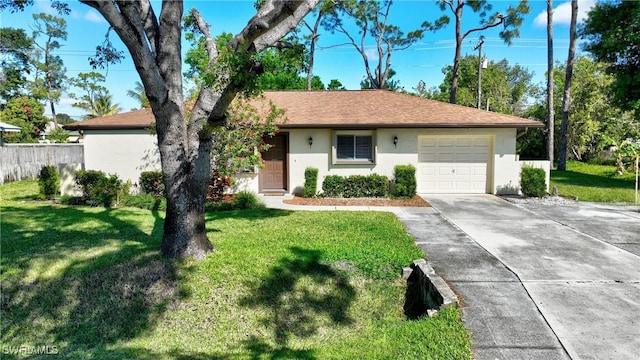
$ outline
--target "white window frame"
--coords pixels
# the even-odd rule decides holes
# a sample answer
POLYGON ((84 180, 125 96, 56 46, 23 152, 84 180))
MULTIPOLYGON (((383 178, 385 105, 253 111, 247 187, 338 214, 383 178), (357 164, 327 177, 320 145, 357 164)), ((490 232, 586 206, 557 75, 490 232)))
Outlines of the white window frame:
POLYGON ((375 164, 377 149, 376 138, 376 134, 375 130, 334 130, 332 136, 332 165, 373 165, 375 164), (337 145, 338 141, 337 142, 338 135, 365 136, 371 136, 371 152, 370 159, 338 159, 337 145))

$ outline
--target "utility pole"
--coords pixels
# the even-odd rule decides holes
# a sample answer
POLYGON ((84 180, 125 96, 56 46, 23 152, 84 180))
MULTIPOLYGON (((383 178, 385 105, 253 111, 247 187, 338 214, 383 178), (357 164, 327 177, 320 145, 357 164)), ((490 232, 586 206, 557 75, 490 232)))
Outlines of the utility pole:
POLYGON ((485 37, 480 35, 479 42, 474 48, 474 50, 478 50, 479 51, 478 72, 478 77, 477 98, 477 108, 480 109, 481 107, 481 75, 483 62, 482 55, 482 46, 484 42, 485 37))

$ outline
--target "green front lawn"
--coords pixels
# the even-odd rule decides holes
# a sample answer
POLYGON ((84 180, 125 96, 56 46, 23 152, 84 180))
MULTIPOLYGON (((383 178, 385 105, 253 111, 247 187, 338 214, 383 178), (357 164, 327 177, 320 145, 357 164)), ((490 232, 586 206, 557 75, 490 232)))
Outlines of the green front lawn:
POLYGON ((570 160, 567 164, 567 171, 551 171, 551 177, 550 188, 557 187, 559 194, 572 197, 578 197, 579 201, 596 202, 625 203, 633 203, 635 200, 635 173, 629 172, 622 176, 615 175, 615 166, 597 165, 589 164, 570 160))
POLYGON ((45 346, 66 358, 227 359, 470 359, 471 355, 469 335, 462 325, 458 310, 449 307, 434 318, 407 321, 402 311, 406 283, 399 277, 402 267, 423 256, 397 219, 391 214, 375 212, 296 212, 272 210, 255 210, 208 213, 207 231, 217 251, 200 262, 167 260, 158 255, 164 213, 131 208, 112 209, 62 206, 27 201, 38 191, 36 182, 21 182, 0 186, 1 257, 0 276, 2 287, 0 338, 3 359, 16 357, 6 353, 22 346, 21 356, 30 356, 33 348, 45 346))

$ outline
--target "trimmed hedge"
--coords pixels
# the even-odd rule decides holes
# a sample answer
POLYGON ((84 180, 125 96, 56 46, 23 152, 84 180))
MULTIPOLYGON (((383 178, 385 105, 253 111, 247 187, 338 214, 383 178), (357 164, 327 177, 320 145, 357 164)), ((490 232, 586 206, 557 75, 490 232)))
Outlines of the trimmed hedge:
POLYGON ((521 190, 524 195, 530 197, 541 197, 546 195, 546 175, 544 170, 540 168, 536 168, 528 166, 524 166, 521 171, 521 190))
POLYGON ((317 168, 309 167, 305 169, 304 175, 305 179, 303 196, 306 198, 315 197, 317 192, 317 184, 318 174, 319 170, 317 168))
POLYGON ((163 179, 161 171, 145 171, 140 174, 140 186, 143 193, 152 195, 157 198, 164 197, 164 186, 163 179))
POLYGON ((354 175, 346 177, 335 175, 326 176, 323 181, 322 188, 324 197, 341 197, 345 198, 366 197, 386 197, 389 193, 389 179, 385 176, 373 174, 366 176, 358 175, 354 175))
POLYGON ((416 168, 412 165, 396 165, 394 168, 395 196, 399 198, 412 198, 416 193, 417 185, 416 174, 416 168))
POLYGON ((40 194, 44 195, 47 199, 51 199, 56 195, 58 191, 59 181, 59 177, 56 170, 54 166, 43 166, 40 171, 38 179, 39 187, 40 194))

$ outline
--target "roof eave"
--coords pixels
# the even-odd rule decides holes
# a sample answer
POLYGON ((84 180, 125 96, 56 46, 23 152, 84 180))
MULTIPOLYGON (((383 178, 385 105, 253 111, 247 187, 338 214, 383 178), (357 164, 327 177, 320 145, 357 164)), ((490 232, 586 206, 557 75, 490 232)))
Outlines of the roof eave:
POLYGON ((63 129, 70 130, 124 130, 128 129, 132 130, 137 129, 139 130, 150 129, 152 125, 75 125, 77 126, 69 125, 65 125, 63 129))
POLYGON ((496 124, 488 124, 466 123, 455 124, 447 123, 421 124, 355 124, 344 123, 340 124, 284 124, 279 127, 284 129, 307 128, 323 128, 346 129, 356 129, 361 128, 365 129, 378 128, 494 128, 543 128, 545 125, 541 123, 518 123, 496 124))

